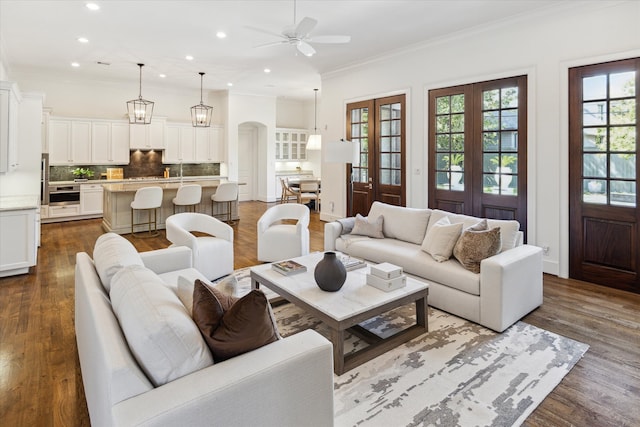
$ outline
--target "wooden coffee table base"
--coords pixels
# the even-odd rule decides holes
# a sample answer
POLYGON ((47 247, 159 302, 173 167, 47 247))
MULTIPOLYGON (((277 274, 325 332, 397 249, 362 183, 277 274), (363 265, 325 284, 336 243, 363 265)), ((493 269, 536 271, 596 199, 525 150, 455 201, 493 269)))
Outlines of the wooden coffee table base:
MULTIPOLYGON (((366 313, 367 317, 360 320, 353 326, 354 318, 336 325, 328 325, 331 333, 330 338, 333 346, 334 371, 338 376, 416 337, 428 332, 428 312, 427 297, 426 295, 415 300, 416 314, 416 324, 386 338, 380 337, 357 324, 388 311, 384 310, 374 313, 366 313), (368 343, 367 347, 350 354, 344 354, 345 331, 353 333, 368 343)), ((399 304, 391 309, 405 305, 399 304)))

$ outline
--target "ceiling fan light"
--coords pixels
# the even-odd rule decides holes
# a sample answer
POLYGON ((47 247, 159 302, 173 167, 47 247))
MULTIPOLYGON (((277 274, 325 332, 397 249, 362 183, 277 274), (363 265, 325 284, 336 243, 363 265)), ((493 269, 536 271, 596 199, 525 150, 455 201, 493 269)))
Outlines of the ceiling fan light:
POLYGON ((212 119, 213 107, 203 104, 202 98, 203 88, 203 77, 205 73, 200 72, 201 82, 201 97, 200 104, 191 107, 192 127, 210 127, 211 119, 212 119))
POLYGON ((140 69, 140 78, 139 83, 140 87, 139 98, 127 101, 127 106, 130 124, 150 124, 153 113, 154 102, 142 98, 141 89, 142 68, 145 64, 137 64, 140 69))

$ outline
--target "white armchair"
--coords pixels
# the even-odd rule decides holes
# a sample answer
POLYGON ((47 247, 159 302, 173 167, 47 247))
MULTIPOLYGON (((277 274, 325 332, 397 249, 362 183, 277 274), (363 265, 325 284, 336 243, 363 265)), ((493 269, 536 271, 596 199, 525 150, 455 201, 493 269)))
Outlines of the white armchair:
POLYGON ((267 262, 271 262, 305 255, 309 253, 309 232, 308 228, 310 217, 309 209, 305 206, 300 204, 280 204, 270 208, 262 215, 257 224, 258 254, 258 260, 267 262), (295 224, 282 223, 283 220, 296 220, 295 224))
POLYGON ((233 272, 234 266, 233 229, 228 225, 208 215, 197 213, 180 213, 168 217, 166 221, 166 236, 173 246, 186 246, 192 249, 193 267, 199 271, 208 279, 213 280, 233 272), (208 236, 196 236, 190 232, 204 233, 208 236))

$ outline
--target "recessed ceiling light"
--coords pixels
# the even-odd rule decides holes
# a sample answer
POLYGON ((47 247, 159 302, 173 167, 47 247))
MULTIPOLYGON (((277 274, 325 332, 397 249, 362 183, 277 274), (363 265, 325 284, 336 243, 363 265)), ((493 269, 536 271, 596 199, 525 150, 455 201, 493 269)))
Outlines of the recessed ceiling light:
POLYGON ((78 37, 77 40, 78 42, 83 43, 87 43, 90 41, 87 38, 83 37, 78 37))
POLYGON ((166 74, 159 74, 159 77, 162 78, 166 78, 166 74))
POLYGON ((191 61, 195 58, 194 57, 190 55, 187 55, 185 58, 186 60, 191 61))
POLYGON ((268 68, 265 68, 264 71, 264 73, 269 73, 272 71, 268 68))
POLYGON ((81 65, 77 62, 72 62, 71 65, 73 67, 78 67, 81 65))
POLYGON ((229 87, 233 86, 233 83, 232 82, 228 82, 227 85, 229 87))
POLYGON ((96 11, 100 9, 100 6, 98 4, 94 3, 86 3, 86 6, 89 10, 96 11))
POLYGON ((222 31, 218 31, 216 34, 216 37, 220 39, 223 39, 227 37, 226 33, 222 31))

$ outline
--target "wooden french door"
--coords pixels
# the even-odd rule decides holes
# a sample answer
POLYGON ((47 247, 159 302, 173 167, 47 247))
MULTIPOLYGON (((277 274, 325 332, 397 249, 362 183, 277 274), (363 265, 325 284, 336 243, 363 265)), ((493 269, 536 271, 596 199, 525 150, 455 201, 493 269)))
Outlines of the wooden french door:
POLYGON ((640 262, 640 252, 638 246, 640 239, 640 211, 637 205, 637 185, 639 177, 638 153, 637 142, 640 136, 637 125, 640 118, 638 110, 640 79, 640 58, 626 60, 569 69, 569 137, 570 277, 634 292, 640 293, 640 277, 638 273, 640 262))
POLYGON ((526 234, 527 218, 527 122, 526 76, 509 78, 433 90, 429 90, 429 165, 429 207, 453 212, 497 219, 514 219, 519 221, 522 229, 526 234))
POLYGON ((353 216, 358 213, 365 216, 374 200, 400 206, 406 206, 405 187, 406 183, 405 134, 405 94, 347 104, 347 139, 357 145, 358 161, 351 165, 353 169, 353 194, 348 196, 348 215, 353 216))

